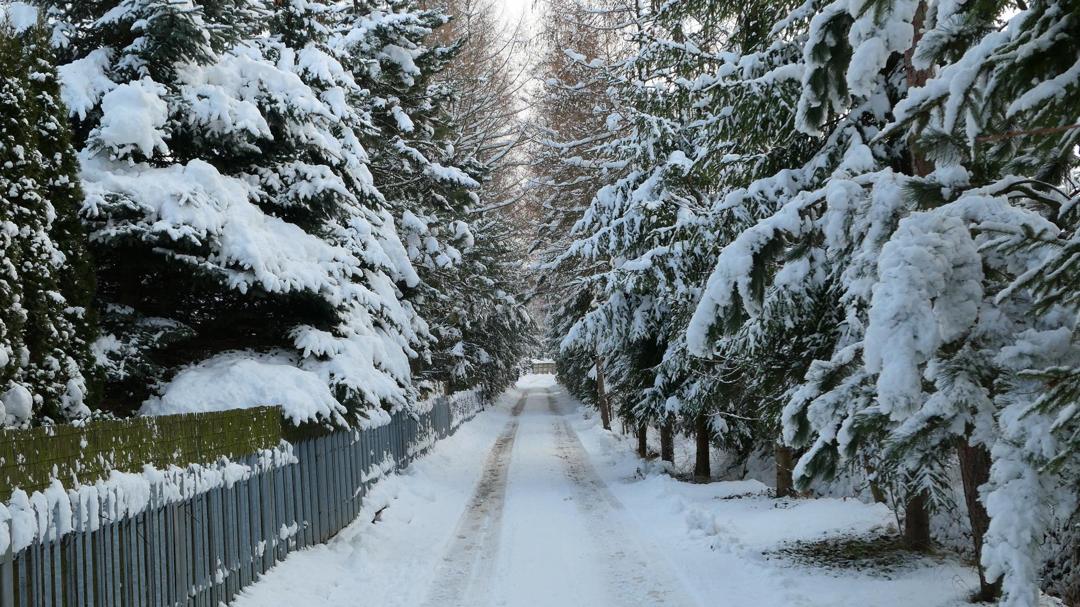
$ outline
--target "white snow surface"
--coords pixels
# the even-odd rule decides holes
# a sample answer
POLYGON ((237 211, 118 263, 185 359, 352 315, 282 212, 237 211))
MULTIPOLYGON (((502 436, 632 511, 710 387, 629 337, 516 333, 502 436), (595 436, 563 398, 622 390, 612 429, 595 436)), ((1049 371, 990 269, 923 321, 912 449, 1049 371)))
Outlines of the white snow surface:
POLYGON ((165 387, 161 395, 149 398, 139 412, 144 415, 163 415, 207 412, 267 406, 280 406, 285 417, 297 425, 306 422, 336 422, 344 425, 345 407, 338 402, 330 391, 325 380, 316 373, 298 368, 287 354, 261 355, 250 352, 234 352, 220 355, 184 369, 165 387))
POLYGON ((864 534, 894 526, 894 516, 885 507, 848 499, 776 500, 767 496, 767 486, 756 480, 690 484, 673 479, 656 464, 637 459, 627 438, 606 431, 548 376, 526 376, 497 403, 405 471, 382 479, 367 496, 360 518, 329 543, 295 554, 241 594, 237 607, 352 607, 361 596, 365 603, 387 606, 443 605, 558 606, 696 605, 701 606, 912 606, 962 605, 978 582, 971 568, 946 558, 912 564, 886 574, 865 570, 827 570, 764 554, 789 541, 864 534), (524 409, 515 417, 511 409, 524 397, 524 409))
POLYGON ((158 152, 165 154, 170 150, 164 140, 168 137, 164 129, 169 117, 169 109, 163 98, 166 93, 165 87, 147 78, 140 81, 119 85, 101 98, 102 120, 91 137, 97 144, 124 154, 136 149, 148 158, 158 152))
POLYGON ((0 425, 10 426, 22 424, 30 419, 32 413, 33 397, 25 387, 19 384, 14 384, 0 396, 0 425))
POLYGON ((93 51, 83 58, 57 67, 61 85, 61 97, 71 116, 78 116, 80 120, 84 120, 106 93, 118 87, 106 74, 112 60, 112 51, 108 48, 102 48, 93 51))
POLYGON ((12 2, 8 4, 0 6, 0 26, 7 26, 17 33, 21 33, 37 25, 39 18, 38 9, 31 4, 24 2, 12 2))

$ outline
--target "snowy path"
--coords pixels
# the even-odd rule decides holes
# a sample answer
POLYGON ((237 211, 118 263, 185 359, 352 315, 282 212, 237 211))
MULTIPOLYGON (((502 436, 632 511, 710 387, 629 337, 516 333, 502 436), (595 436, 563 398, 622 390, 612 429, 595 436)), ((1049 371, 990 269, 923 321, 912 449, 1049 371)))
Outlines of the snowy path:
POLYGON ((630 522, 621 516, 622 507, 594 471, 575 431, 564 417, 564 412, 548 390, 529 390, 515 408, 515 417, 496 443, 474 495, 457 528, 456 539, 445 554, 425 605, 435 606, 561 606, 586 604, 595 606, 692 605, 668 566, 651 558, 630 522))
POLYGON ((633 456, 628 441, 598 428, 595 420, 583 418, 577 404, 547 377, 533 377, 507 393, 498 405, 466 425, 404 473, 381 480, 369 495, 361 518, 328 544, 295 554, 242 594, 239 607, 362 607, 366 605, 410 607, 620 607, 653 606, 880 607, 961 605, 975 581, 970 570, 953 562, 940 562, 889 573, 837 572, 802 566, 765 555, 785 541, 864 533, 891 524, 888 509, 851 500, 775 500, 761 494, 764 486, 752 480, 693 486, 676 481, 633 456))
POLYGON ((522 395, 512 410, 512 417, 495 443, 488 457, 479 483, 457 527, 454 540, 443 558, 426 604, 435 607, 447 605, 468 604, 467 600, 472 600, 472 604, 480 604, 479 598, 485 594, 487 581, 491 579, 501 530, 511 455, 519 425, 518 419, 527 401, 527 395, 522 395))

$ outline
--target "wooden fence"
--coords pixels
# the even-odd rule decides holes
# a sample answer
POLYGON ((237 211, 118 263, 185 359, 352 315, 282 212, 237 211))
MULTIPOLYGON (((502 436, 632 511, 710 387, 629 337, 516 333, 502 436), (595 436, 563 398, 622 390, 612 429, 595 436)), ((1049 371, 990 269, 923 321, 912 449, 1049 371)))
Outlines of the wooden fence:
POLYGON ((367 490, 382 474, 404 467, 475 414, 482 405, 478 392, 466 392, 437 399, 429 411, 415 418, 397 413, 388 425, 365 430, 340 431, 299 441, 284 456, 281 451, 250 455, 225 468, 206 469, 201 474, 180 474, 152 485, 140 508, 124 510, 124 504, 133 501, 122 483, 108 491, 68 491, 66 500, 38 499, 29 505, 39 526, 35 539, 23 549, 12 552, 14 523, 0 523, 0 540, 7 531, 6 554, 0 554, 0 607, 214 607, 231 602, 239 592, 293 551, 326 541, 356 518, 367 490))

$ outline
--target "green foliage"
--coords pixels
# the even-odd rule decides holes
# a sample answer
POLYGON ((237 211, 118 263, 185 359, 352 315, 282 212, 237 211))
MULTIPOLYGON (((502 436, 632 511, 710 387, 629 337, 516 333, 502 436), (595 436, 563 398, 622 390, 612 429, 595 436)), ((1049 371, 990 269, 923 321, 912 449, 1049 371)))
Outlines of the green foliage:
POLYGON ((91 306, 95 286, 85 236, 76 214, 82 198, 75 159, 47 34, 42 27, 32 27, 23 32, 0 31, 3 57, 0 99, 0 166, 6 167, 0 181, 0 220, 5 226, 0 242, 4 278, 0 292, 4 305, 0 334, 0 382, 8 423, 22 426, 32 422, 61 421, 86 416, 98 398, 95 364, 89 347, 96 335, 95 316, 91 306), (32 410, 23 410, 29 398, 32 410))
POLYGON ((53 480, 59 480, 69 487, 75 486, 75 480, 85 485, 106 479, 111 471, 140 472, 147 464, 163 469, 173 465, 212 464, 224 457, 234 460, 280 446, 283 436, 282 418, 279 409, 271 407, 209 413, 123 419, 96 420, 77 425, 0 430, 0 499, 7 499, 15 487, 29 493, 46 489, 53 480))

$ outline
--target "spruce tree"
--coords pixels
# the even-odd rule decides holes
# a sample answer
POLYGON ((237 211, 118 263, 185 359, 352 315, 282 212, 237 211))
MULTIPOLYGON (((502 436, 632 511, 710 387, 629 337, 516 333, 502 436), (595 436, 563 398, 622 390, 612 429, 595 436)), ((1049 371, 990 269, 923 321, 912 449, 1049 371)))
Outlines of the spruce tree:
POLYGON ((571 230, 588 208, 594 194, 609 179, 606 145, 619 131, 607 118, 614 112, 607 94, 607 73, 589 66, 615 59, 610 51, 618 34, 612 27, 612 16, 589 10, 574 0, 552 0, 548 2, 541 37, 542 45, 540 89, 531 126, 529 202, 536 224, 536 240, 531 250, 540 268, 533 294, 543 305, 546 318, 546 349, 555 354, 560 380, 579 400, 601 409, 603 418, 608 416, 607 402, 600 402, 597 378, 604 373, 594 345, 586 342, 564 343, 564 338, 575 323, 587 313, 593 300, 592 285, 584 277, 575 263, 557 262, 577 236, 571 230))
MULTIPOLYGON (((1001 120, 1000 105, 1017 104, 1004 94, 960 122, 958 108, 982 94, 983 83, 1008 83, 1000 76, 974 77, 973 65, 994 66, 993 56, 1012 69, 1014 54, 998 53, 995 44, 1043 49, 1037 32, 1052 30, 1040 5, 1017 17, 1009 34, 993 34, 996 10, 973 9, 965 27, 955 9, 872 3, 868 10, 850 13, 840 2, 822 8, 810 21, 803 62, 803 91, 798 108, 798 127, 825 142, 812 170, 774 213, 745 231, 721 253, 695 317, 694 350, 701 352, 715 346, 706 330, 728 311, 739 308, 755 322, 782 302, 809 302, 815 276, 836 277, 838 310, 844 320, 831 356, 815 361, 784 410, 785 440, 807 450, 794 471, 803 483, 834 474, 840 466, 869 466, 876 478, 909 498, 907 509, 915 516, 923 504, 947 501, 951 453, 959 453, 972 529, 986 569, 981 596, 995 594, 994 579, 1003 572, 1006 604, 1031 604, 1036 594, 1032 547, 1009 544, 1003 526, 1033 525, 1029 537, 1040 537, 1042 517, 1017 517, 1013 505, 1021 492, 1032 492, 1039 457, 1016 449, 1018 436, 1047 436, 1048 417, 1029 401, 1041 366, 1068 366, 1075 355, 1068 338, 1076 317, 1036 316, 1031 296, 1009 277, 1027 277, 1037 265, 1030 247, 992 233, 1058 235, 1036 201, 1057 196, 1038 179, 1012 192, 1013 178, 993 183, 995 167, 980 157, 980 130, 1001 120), (793 261, 789 252, 824 243, 818 255, 793 261), (919 105, 927 115, 915 130, 903 131, 919 105), (974 90, 950 97, 957 82, 970 83, 974 90), (890 112, 866 103, 889 100, 890 112), (957 142, 966 140, 974 159, 957 142)), ((1022 153, 1008 152, 1013 171, 1061 164, 1043 140, 1022 153)), ((1031 84, 1031 79, 1062 82, 1058 58, 1026 71, 1017 94, 1058 88, 1031 84)), ((1041 481, 1055 487, 1072 476, 1057 472, 1041 481)), ((1050 134, 1070 132, 1056 126, 1043 128, 1050 134)))
MULTIPOLYGON (((82 76, 67 93, 79 104, 71 109, 81 132, 83 182, 89 196, 83 210, 94 237, 106 333, 101 347, 109 363, 108 407, 127 413, 188 364, 228 363, 240 356, 297 366, 324 379, 343 407, 358 412, 408 406, 414 399, 408 369, 420 323, 399 301, 393 278, 401 271, 392 254, 397 238, 376 204, 378 197, 360 141, 367 122, 358 98, 363 94, 331 49, 330 13, 300 14, 310 25, 262 35, 265 22, 280 28, 280 14, 256 2, 208 2, 195 5, 136 1, 87 5, 58 4, 53 11, 69 62, 64 71, 82 76)), ((274 10, 295 10, 301 5, 293 3, 274 10)))
MULTIPOLYGON (((929 545, 930 517, 966 510, 982 579, 977 599, 993 599, 1001 589, 1003 605, 1035 605, 1039 594, 1040 541, 1058 542, 1073 515, 1077 468, 1076 147, 1077 61, 1075 8, 1061 2, 1006 3, 894 2, 775 4, 748 11, 712 1, 627 6, 625 58, 600 69, 623 130, 597 140, 584 187, 594 194, 587 208, 568 204, 560 217, 573 222, 572 241, 543 268, 562 296, 552 327, 564 382, 586 397, 604 377, 603 393, 647 416, 679 411, 686 427, 701 425, 700 409, 712 417, 715 443, 742 456, 778 441, 777 460, 798 457, 785 475, 800 489, 826 488, 837 475, 867 482, 869 499, 889 502, 904 518, 904 536, 914 548, 929 545), (666 347, 649 389, 647 357, 645 336, 666 347), (725 32, 710 45, 709 30, 725 32)), ((1054 580, 1069 578, 1057 547, 1049 566, 1054 580)))
POLYGON ((530 322, 518 298, 514 298, 513 271, 507 267, 507 249, 496 241, 505 238, 505 223, 483 214, 482 185, 493 169, 466 147, 460 150, 454 145, 468 126, 455 123, 449 107, 458 92, 452 88, 453 80, 442 80, 439 76, 456 56, 456 47, 440 45, 438 31, 447 24, 448 16, 414 2, 357 3, 345 13, 357 26, 344 31, 338 46, 344 53, 373 53, 376 63, 364 59, 370 55, 356 54, 357 61, 347 64, 359 84, 368 92, 365 102, 372 130, 368 136, 371 170, 388 214, 393 219, 413 273, 398 280, 407 304, 422 318, 430 340, 419 346, 414 370, 423 390, 441 386, 454 390, 479 383, 496 392, 510 381, 511 358, 519 357, 530 322))
MULTIPOLYGON (((487 169, 473 158, 457 159, 450 143, 460 128, 446 121, 442 104, 452 93, 431 81, 453 56, 443 47, 426 45, 432 32, 446 21, 441 14, 404 3, 263 2, 259 0, 215 0, 188 4, 154 0, 114 0, 89 3, 48 2, 52 36, 60 51, 86 197, 81 212, 92 234, 104 333, 97 343, 108 375, 105 407, 126 414, 145 401, 144 412, 161 412, 194 397, 169 393, 169 382, 180 373, 226 368, 242 360, 290 365, 326 381, 339 405, 319 422, 338 422, 347 410, 364 419, 413 405, 420 395, 416 376, 433 362, 433 352, 455 352, 461 340, 451 339, 454 326, 488 322, 487 309, 508 310, 501 322, 521 328, 528 324, 504 279, 481 280, 493 265, 505 264, 506 252, 477 241, 467 214, 479 204, 475 190, 487 169)), ((466 369, 492 367, 502 384, 512 363, 493 355, 517 356, 523 331, 501 331, 502 340, 470 350, 466 369)))

